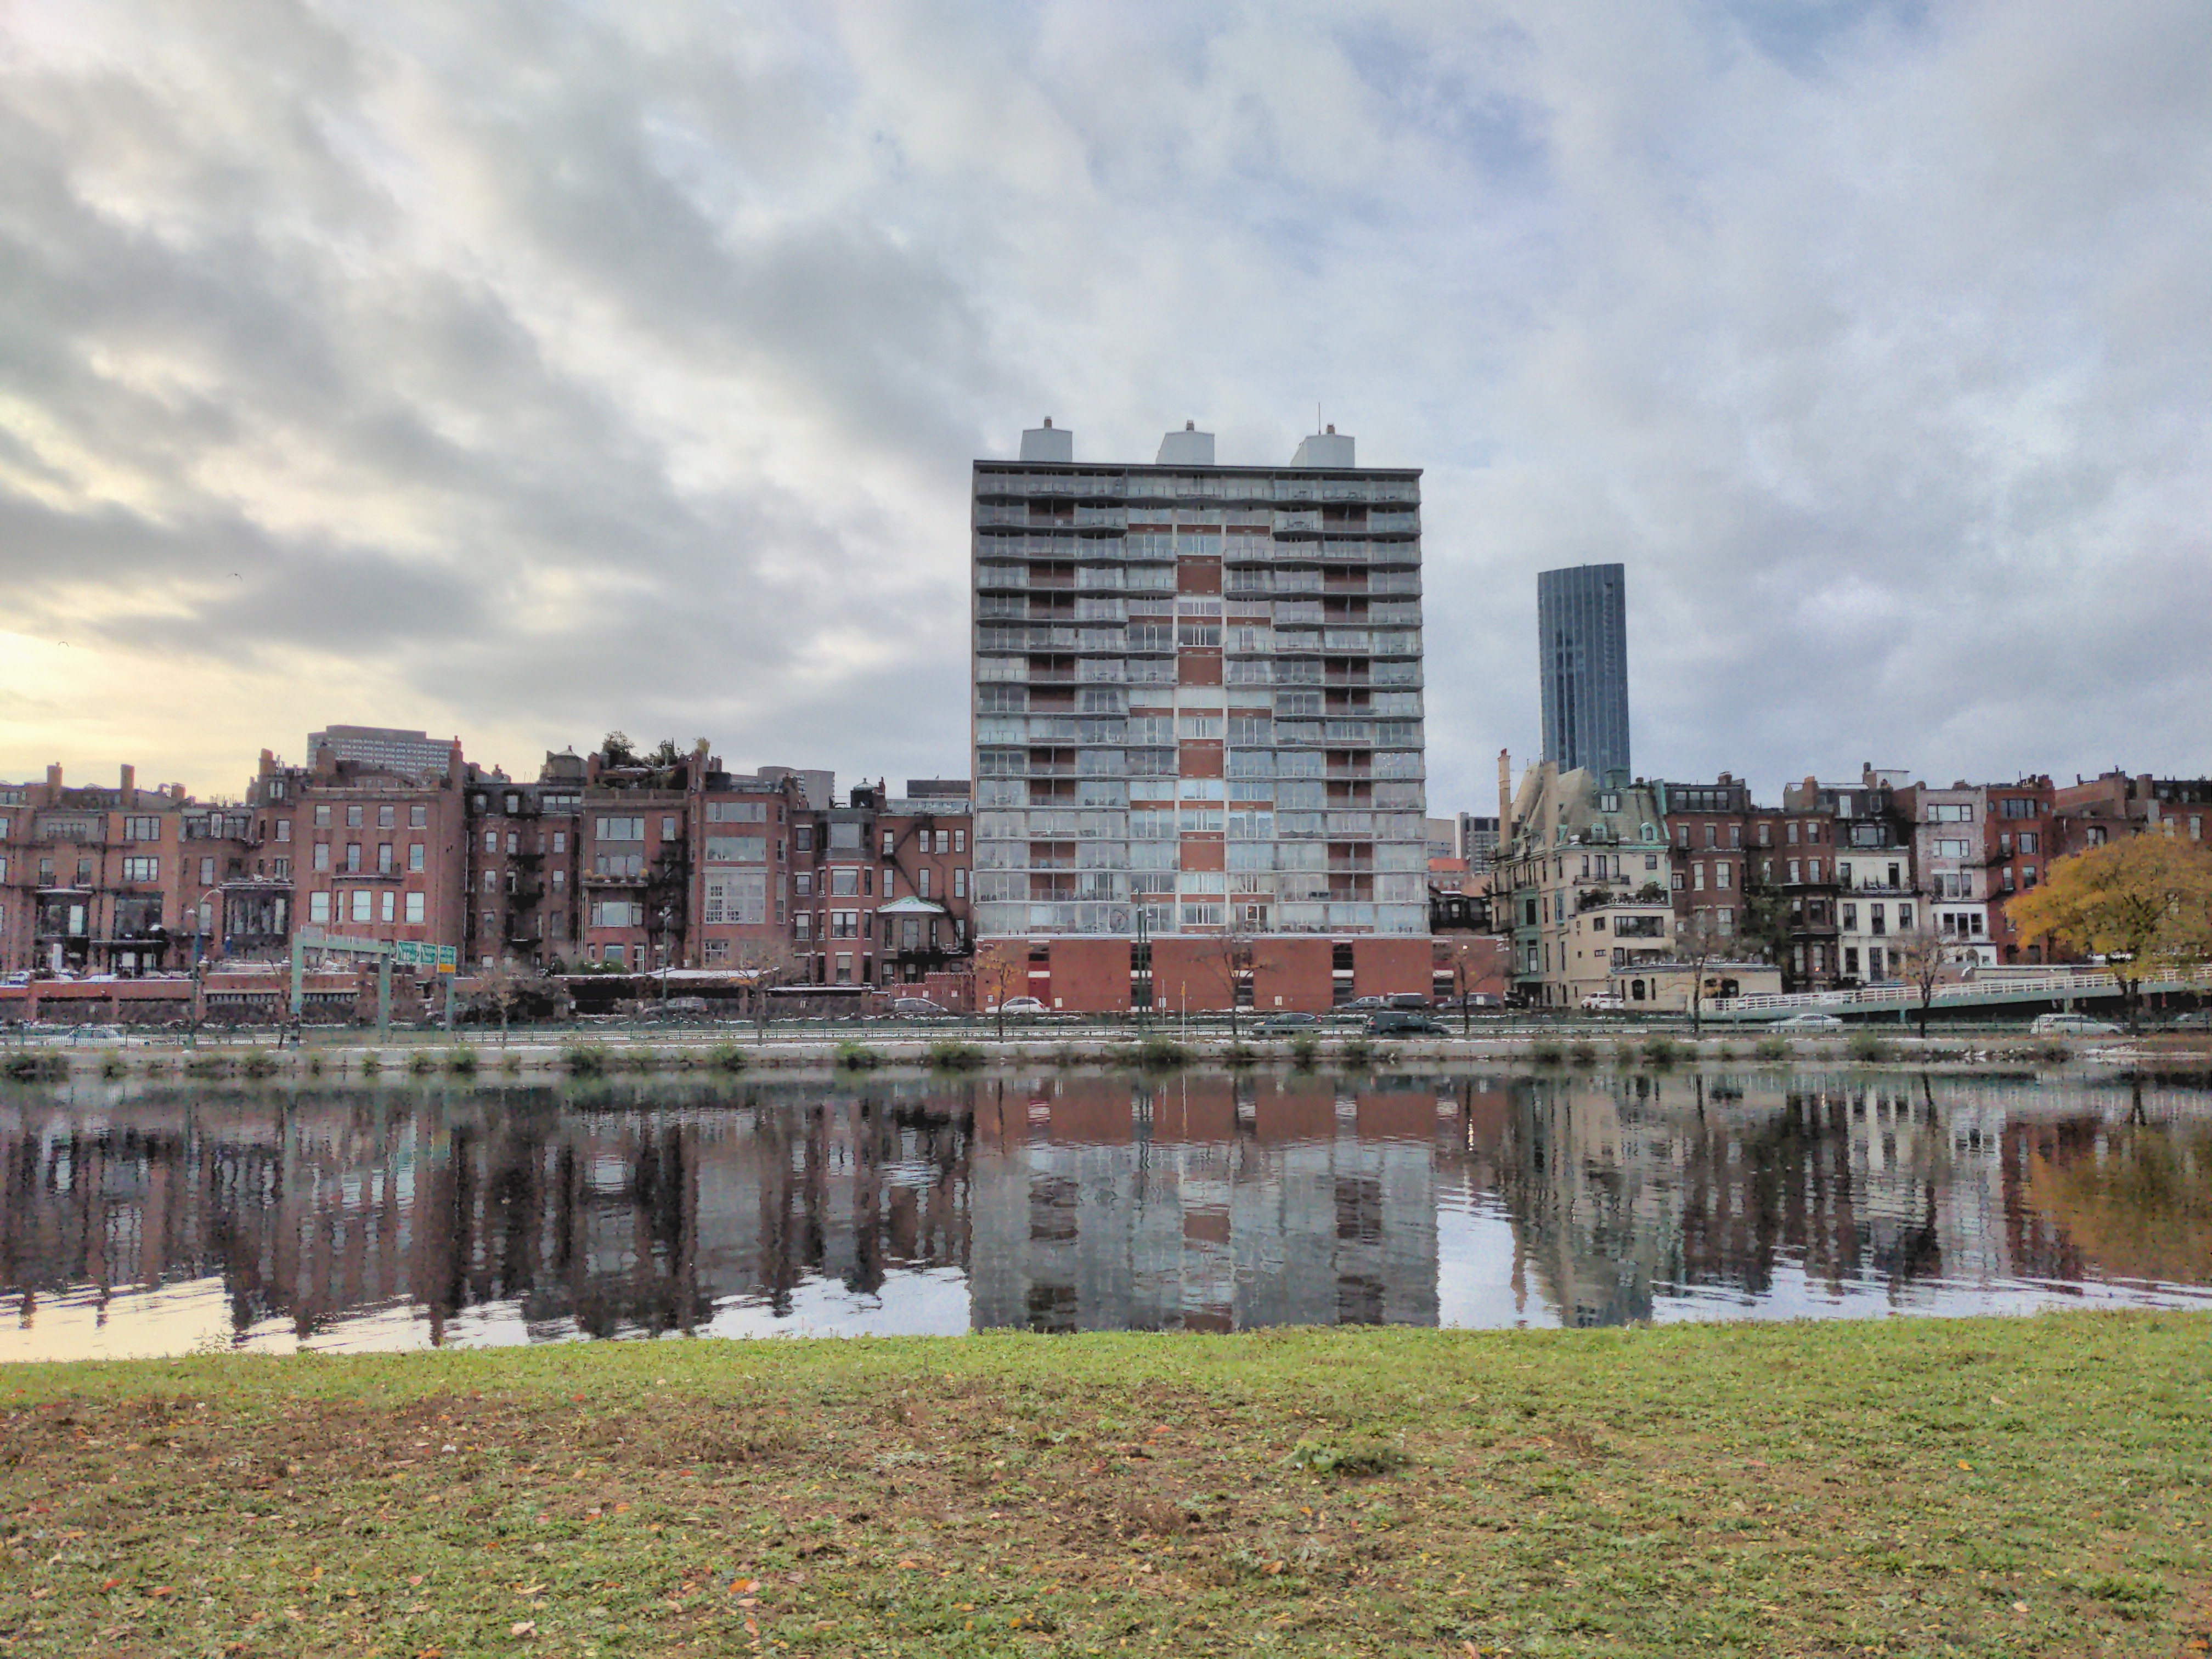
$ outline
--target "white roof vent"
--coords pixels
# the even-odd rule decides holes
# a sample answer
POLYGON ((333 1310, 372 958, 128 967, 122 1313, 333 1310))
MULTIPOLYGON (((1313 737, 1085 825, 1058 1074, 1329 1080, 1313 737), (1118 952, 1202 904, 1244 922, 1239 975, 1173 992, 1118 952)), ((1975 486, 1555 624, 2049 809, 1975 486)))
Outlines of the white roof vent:
POLYGON ((1211 466, 1215 465, 1214 434, 1195 430, 1194 422, 1188 421, 1182 431, 1164 434, 1155 463, 1160 465, 1211 466))
POLYGON ((1041 428, 1024 430, 1018 459, 1024 462, 1073 463, 1074 458, 1072 430, 1054 428, 1050 416, 1047 416, 1041 428))
POLYGON ((1308 436, 1301 441, 1290 464, 1295 467, 1347 470, 1354 468, 1354 439, 1349 434, 1338 434, 1333 422, 1322 433, 1308 436))

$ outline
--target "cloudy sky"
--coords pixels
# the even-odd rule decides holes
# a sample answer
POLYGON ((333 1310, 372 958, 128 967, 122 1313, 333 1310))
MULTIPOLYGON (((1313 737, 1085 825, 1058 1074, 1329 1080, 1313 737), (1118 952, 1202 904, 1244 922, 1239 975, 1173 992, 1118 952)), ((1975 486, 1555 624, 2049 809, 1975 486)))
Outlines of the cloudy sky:
POLYGON ((690 0, 0 0, 0 777, 113 769, 234 792, 263 745, 298 759, 306 730, 330 720, 424 726, 514 770, 607 731, 711 739, 732 764, 819 764, 894 778, 965 769, 967 468, 1050 413, 1088 459, 1150 460, 1162 430, 1195 418, 1229 461, 1284 462, 1320 407, 1371 464, 1425 467, 1432 807, 1492 801, 1496 750, 1535 746, 1534 573, 1587 560, 1627 563, 1637 767, 1662 775, 1836 776, 1869 759, 1947 781, 2102 769, 2212 772, 2212 6, 2059 0, 1928 6, 1781 0, 1638 4, 726 4, 690 0))

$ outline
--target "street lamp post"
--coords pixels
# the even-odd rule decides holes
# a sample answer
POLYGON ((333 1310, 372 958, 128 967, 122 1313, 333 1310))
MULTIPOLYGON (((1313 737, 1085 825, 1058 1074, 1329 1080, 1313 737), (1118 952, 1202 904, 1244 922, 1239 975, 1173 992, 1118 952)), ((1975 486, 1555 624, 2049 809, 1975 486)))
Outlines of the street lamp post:
POLYGON ((196 1048, 198 1028, 200 1022, 204 981, 203 940, 206 931, 204 921, 208 897, 219 890, 210 888, 203 890, 192 902, 192 951, 189 970, 191 991, 188 1016, 187 1048, 196 1048))

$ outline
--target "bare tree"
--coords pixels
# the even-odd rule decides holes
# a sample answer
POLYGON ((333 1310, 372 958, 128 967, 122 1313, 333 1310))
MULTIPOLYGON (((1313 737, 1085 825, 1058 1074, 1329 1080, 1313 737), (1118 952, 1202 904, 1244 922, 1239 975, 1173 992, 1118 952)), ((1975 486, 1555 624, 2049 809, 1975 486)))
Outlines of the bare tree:
POLYGON ((1223 984, 1231 1018, 1232 1040, 1241 1039, 1241 1013, 1240 990, 1253 978, 1257 964, 1257 935, 1240 919, 1237 919, 1233 918, 1221 933, 1205 937, 1200 945, 1200 957, 1223 984))
POLYGON ((1017 986, 1026 982, 1027 961, 1003 950, 986 955, 979 952, 975 963, 975 976, 978 991, 989 993, 991 1011, 995 1016, 996 1040, 1003 1044, 1005 1034, 1005 1005, 1017 986))
POLYGON ((1462 1014, 1463 1037, 1471 1036, 1470 980, 1492 960, 1495 947, 1492 939, 1487 935, 1452 939, 1446 943, 1447 967, 1462 1014))
POLYGON ((1690 1006, 1693 1037, 1700 1033, 1706 969, 1711 962, 1723 957, 1735 945, 1734 935, 1723 930, 1716 911, 1702 908, 1693 910, 1676 935, 1675 956, 1691 969, 1690 1006))
POLYGON ((1924 923, 1896 939, 1890 956, 1898 974, 1917 989, 1919 1036, 1925 1042, 1934 992, 1947 968, 1972 957, 1971 946, 1924 923))
POLYGON ((508 1040, 510 1016, 542 975, 509 956, 502 957, 493 968, 482 970, 477 979, 476 996, 496 1012, 500 1021, 501 1045, 505 1046, 508 1040))
POLYGON ((765 1041, 769 994, 775 987, 797 981, 805 971, 805 958, 783 940, 755 939, 737 940, 734 949, 733 971, 746 977, 745 1000, 755 1024, 757 1041, 765 1041))

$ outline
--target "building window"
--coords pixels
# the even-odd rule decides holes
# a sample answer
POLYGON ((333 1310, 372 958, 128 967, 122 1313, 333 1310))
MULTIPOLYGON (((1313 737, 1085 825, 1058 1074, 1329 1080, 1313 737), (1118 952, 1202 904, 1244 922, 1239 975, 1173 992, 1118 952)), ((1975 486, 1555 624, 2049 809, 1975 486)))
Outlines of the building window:
POLYGON ((158 860, 153 857, 134 856, 123 860, 123 879, 131 883, 152 882, 158 878, 158 860))
POLYGON ((291 838, 292 823, 289 819, 278 819, 275 824, 275 841, 281 843, 288 843, 291 838))
POLYGON ((964 846, 966 832, 963 829, 952 831, 953 838, 952 850, 957 853, 964 853, 964 846))
POLYGON ((348 827, 362 827, 364 821, 364 810, 362 805, 349 805, 346 809, 346 823, 348 827))
POLYGON ((396 818, 396 809, 392 804, 379 805, 377 822, 379 828, 394 828, 396 818))
POLYGON ((350 921, 359 923, 368 923, 373 921, 374 894, 369 889, 350 890, 350 921))
POLYGON ((882 830, 881 835, 882 856, 887 860, 894 855, 896 837, 895 830, 887 828, 882 830))
POLYGON ((420 891, 410 891, 404 896, 404 920, 410 924, 421 924, 425 921, 426 895, 420 891))
POLYGON ((331 893, 319 890, 309 894, 309 921, 317 923, 328 923, 331 918, 331 893))
POLYGON ((835 896, 854 896, 859 895, 860 871, 855 867, 837 867, 830 872, 830 893, 835 896))
POLYGON ((331 822, 331 807, 326 804, 316 804, 313 809, 314 826, 320 828, 330 826, 331 822))
POLYGON ((330 845, 326 842, 317 842, 313 847, 311 862, 313 869, 319 872, 327 871, 331 868, 330 845))
MULTIPOLYGON (((928 866, 922 866, 916 873, 916 895, 925 900, 930 897, 931 872, 928 866)), ((890 892, 888 872, 887 873, 886 896, 890 892)))
POLYGON ((1732 887, 1732 866, 1726 861, 1718 861, 1714 867, 1715 885, 1717 890, 1728 890, 1732 887))
POLYGON ((556 830, 552 836, 552 851, 556 854, 564 853, 566 849, 566 839, 565 831, 556 830))
POLYGON ((954 898, 963 899, 967 896, 968 879, 968 871, 966 866, 956 866, 952 872, 954 898))
POLYGON ((362 848, 361 843, 348 843, 346 849, 345 869, 349 872, 358 872, 362 867, 362 848))
POLYGON ((421 842, 410 843, 408 857, 408 869, 413 872, 422 872, 425 867, 425 844, 421 842))
POLYGON ((556 869, 551 875, 551 886, 556 891, 562 890, 565 887, 565 871, 556 869))
POLYGON ((387 889, 380 895, 380 919, 383 922, 391 923, 395 920, 397 894, 387 889))
POLYGON ((660 838, 665 842, 678 839, 678 818, 673 816, 664 815, 661 819, 660 838))
POLYGON ((416 805, 410 807, 410 828, 427 828, 427 806, 422 805, 416 805))

